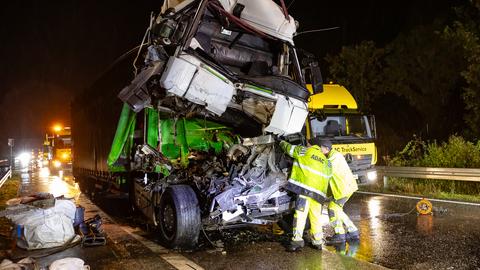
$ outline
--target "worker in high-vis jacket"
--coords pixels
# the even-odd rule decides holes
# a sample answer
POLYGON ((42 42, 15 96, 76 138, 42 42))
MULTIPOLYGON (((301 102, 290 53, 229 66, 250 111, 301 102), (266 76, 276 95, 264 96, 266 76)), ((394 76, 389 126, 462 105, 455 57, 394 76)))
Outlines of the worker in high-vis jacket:
POLYGON ((321 217, 322 213, 322 203, 325 202, 329 178, 331 177, 331 167, 330 163, 324 154, 323 154, 319 145, 319 140, 314 139, 308 147, 292 145, 285 141, 281 141, 280 145, 284 152, 294 159, 293 165, 289 179, 286 188, 287 189, 298 195, 294 217, 293 226, 293 236, 288 247, 288 251, 298 251, 304 247, 303 233, 307 218, 309 217, 311 227, 310 231, 312 240, 313 247, 322 250, 323 238, 321 217))
POLYGON ((327 245, 341 243, 347 240, 359 240, 359 233, 357 228, 343 210, 345 204, 354 192, 358 190, 358 185, 343 155, 334 149, 332 149, 332 142, 326 138, 320 141, 322 153, 326 155, 332 166, 332 177, 329 184, 329 193, 331 193, 333 197, 328 204, 328 213, 330 221, 334 228, 335 233, 332 238, 327 238, 327 245))

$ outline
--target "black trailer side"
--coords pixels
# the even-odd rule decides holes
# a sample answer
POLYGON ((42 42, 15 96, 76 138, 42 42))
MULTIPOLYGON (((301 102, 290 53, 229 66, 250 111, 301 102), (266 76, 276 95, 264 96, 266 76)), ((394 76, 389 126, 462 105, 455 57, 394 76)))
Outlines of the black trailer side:
POLYGON ((112 173, 108 171, 107 160, 116 130, 118 120, 122 107, 123 103, 118 99, 117 94, 124 86, 129 84, 133 77, 132 68, 133 59, 136 54, 130 54, 121 58, 115 63, 97 80, 93 84, 74 99, 71 106, 72 131, 73 149, 73 174, 83 190, 93 191, 94 185, 99 185, 103 188, 112 187, 125 190, 125 176, 120 173, 112 173))

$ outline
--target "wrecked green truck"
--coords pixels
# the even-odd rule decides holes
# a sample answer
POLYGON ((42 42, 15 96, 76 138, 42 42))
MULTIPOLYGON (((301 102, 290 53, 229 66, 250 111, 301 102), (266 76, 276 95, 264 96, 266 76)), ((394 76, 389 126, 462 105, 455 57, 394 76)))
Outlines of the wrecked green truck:
POLYGON ((72 102, 73 173, 82 191, 88 194, 100 191, 121 191, 129 194, 130 203, 156 226, 164 243, 170 247, 191 248, 197 244, 201 230, 210 230, 276 222, 295 207, 291 194, 284 188, 288 181, 288 171, 292 162, 280 150, 276 141, 279 136, 299 140, 308 112, 307 103, 310 93, 305 87, 305 79, 313 83, 315 91, 320 91, 322 84, 317 62, 308 57, 300 58, 292 40, 298 24, 283 7, 270 0, 191 0, 173 4, 166 0, 159 15, 152 18, 142 43, 133 54, 126 54, 90 87, 72 102))

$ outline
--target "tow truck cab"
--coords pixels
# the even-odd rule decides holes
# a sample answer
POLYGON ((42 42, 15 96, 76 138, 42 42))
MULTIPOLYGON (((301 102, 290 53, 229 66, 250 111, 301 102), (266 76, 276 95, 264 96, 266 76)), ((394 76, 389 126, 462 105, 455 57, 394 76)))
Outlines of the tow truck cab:
MULTIPOLYGON (((306 122, 306 127, 307 138, 319 137, 332 140, 334 150, 335 149, 344 155, 351 169, 359 184, 366 184, 376 180, 377 176, 375 166, 377 159, 377 152, 375 143, 376 135, 375 119, 373 115, 366 115, 361 113, 354 98, 346 88, 337 84, 325 84, 322 93, 312 95, 308 104, 309 110, 309 121, 306 122)), ((311 89, 308 84, 307 88, 311 89)))

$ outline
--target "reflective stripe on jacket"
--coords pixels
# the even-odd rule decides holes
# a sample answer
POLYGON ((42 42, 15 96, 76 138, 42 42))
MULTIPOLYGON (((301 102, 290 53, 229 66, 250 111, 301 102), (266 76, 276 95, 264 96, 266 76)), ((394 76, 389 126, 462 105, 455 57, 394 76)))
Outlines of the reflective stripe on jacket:
POLYGON ((332 149, 329 154, 328 158, 332 165, 332 177, 330 181, 330 185, 334 199, 338 200, 345 197, 350 197, 358 188, 357 182, 354 178, 350 168, 343 155, 336 150, 332 149))
POLYGON ((287 189, 291 190, 292 192, 310 197, 320 202, 325 201, 328 186, 328 182, 331 176, 332 171, 330 162, 322 152, 319 146, 305 147, 292 145, 284 141, 279 144, 285 153, 294 158, 294 161, 290 177, 288 181, 287 189))

